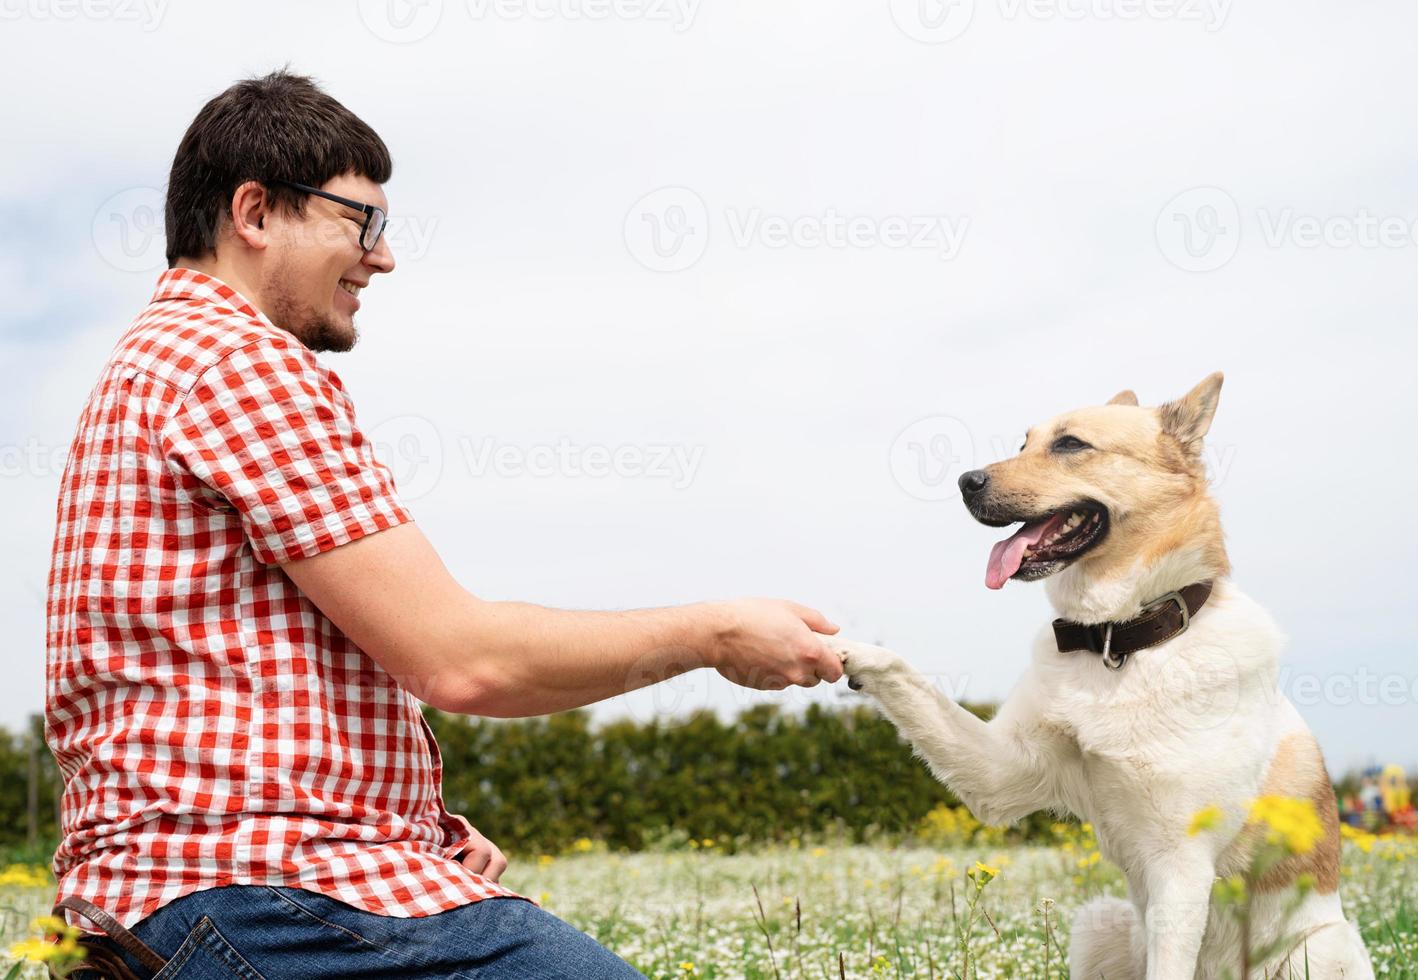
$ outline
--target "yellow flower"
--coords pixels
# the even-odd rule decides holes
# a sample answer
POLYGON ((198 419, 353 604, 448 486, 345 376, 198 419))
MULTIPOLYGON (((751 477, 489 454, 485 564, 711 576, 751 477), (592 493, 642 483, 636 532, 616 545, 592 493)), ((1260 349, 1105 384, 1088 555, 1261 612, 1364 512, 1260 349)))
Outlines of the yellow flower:
POLYGON ((27 939, 13 943, 9 949, 9 955, 17 959, 41 963, 46 963, 59 951, 57 946, 40 939, 27 939))
POLYGON ((539 856, 537 862, 539 867, 545 868, 554 863, 554 858, 550 855, 544 854, 539 856))
POLYGON ((814 858, 823 858, 827 853, 826 849, 819 847, 813 848, 811 853, 814 858))
POLYGON ((1191 836, 1195 836, 1201 832, 1211 830, 1218 826, 1224 817, 1223 811, 1217 806, 1213 804, 1205 807, 1198 811, 1192 816, 1187 832, 1191 836))
POLYGON ((701 843, 704 848, 713 848, 716 843, 713 839, 709 838, 704 838, 701 843))
POLYGON ((575 841, 572 848, 579 853, 588 853, 594 849, 594 843, 589 839, 584 837, 575 841))
POLYGON ((1340 830, 1343 837, 1352 841, 1366 854, 1372 853, 1374 844, 1378 839, 1376 835, 1362 831, 1347 824, 1342 824, 1340 830))
POLYGON ((1245 880, 1239 875, 1232 875, 1224 879, 1217 879, 1213 885, 1213 895, 1221 905, 1242 905, 1246 900, 1247 891, 1245 880))
POLYGON ((1000 872, 998 868, 992 867, 987 865, 982 862, 977 861, 973 867, 967 870, 966 874, 970 878, 976 880, 978 884, 982 887, 998 876, 1000 872))
POLYGON ((1272 795, 1264 795, 1250 802, 1250 821, 1268 826, 1269 830, 1268 836, 1272 841, 1283 844, 1293 854, 1309 853, 1324 835, 1323 827, 1312 801, 1272 795))
POLYGON ((0 886, 11 886, 35 888, 48 887, 51 883, 48 872, 45 868, 38 866, 28 866, 20 864, 13 864, 0 871, 0 886))
POLYGON ((680 970, 687 973, 691 973, 695 971, 696 968, 694 963, 690 961, 681 961, 679 965, 680 970))

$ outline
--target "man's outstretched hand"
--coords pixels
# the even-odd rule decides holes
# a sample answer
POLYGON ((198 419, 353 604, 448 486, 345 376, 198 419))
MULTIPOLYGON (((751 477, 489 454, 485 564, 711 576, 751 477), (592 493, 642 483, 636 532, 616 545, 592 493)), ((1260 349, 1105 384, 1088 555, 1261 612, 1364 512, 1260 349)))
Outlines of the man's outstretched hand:
POLYGON ((822 635, 835 634, 839 629, 819 611, 787 600, 751 598, 717 604, 723 614, 723 625, 717 630, 708 660, 722 676, 737 684, 761 690, 781 690, 791 685, 812 687, 823 681, 834 682, 842 676, 842 661, 822 641, 822 635))
POLYGON ((464 867, 497 883, 509 863, 497 846, 474 829, 473 835, 465 849, 458 855, 458 859, 464 867))

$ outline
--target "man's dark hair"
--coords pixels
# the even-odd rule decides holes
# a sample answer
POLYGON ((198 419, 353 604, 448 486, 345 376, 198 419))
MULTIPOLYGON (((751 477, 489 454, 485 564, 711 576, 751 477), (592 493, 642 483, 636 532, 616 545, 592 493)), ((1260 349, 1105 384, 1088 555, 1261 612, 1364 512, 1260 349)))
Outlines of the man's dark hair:
POLYGON ((389 180, 393 166, 387 147, 373 129, 318 87, 313 79, 280 70, 260 78, 247 79, 234 84, 204 106, 185 133, 175 155, 168 184, 165 209, 166 255, 170 269, 179 257, 202 258, 215 250, 217 229, 228 214, 235 191, 244 182, 254 180, 264 183, 275 207, 303 215, 306 195, 272 181, 287 180, 318 187, 337 176, 351 172, 381 185, 389 180))

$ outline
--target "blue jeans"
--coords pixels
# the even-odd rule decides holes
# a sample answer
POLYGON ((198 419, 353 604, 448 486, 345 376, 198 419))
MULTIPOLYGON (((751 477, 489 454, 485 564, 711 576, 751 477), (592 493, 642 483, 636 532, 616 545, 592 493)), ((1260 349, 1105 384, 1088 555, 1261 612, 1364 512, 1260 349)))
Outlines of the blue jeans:
MULTIPOLYGON (((589 937, 531 903, 519 899, 493 898, 419 918, 400 918, 367 912, 320 894, 290 887, 233 885, 194 892, 173 901, 132 927, 131 932, 169 962, 156 976, 126 953, 122 955, 139 976, 163 980, 356 980, 474 978, 480 980, 570 978, 581 980, 645 980, 641 974, 589 937)), ((89 980, 82 969, 71 975, 74 980, 89 980)))

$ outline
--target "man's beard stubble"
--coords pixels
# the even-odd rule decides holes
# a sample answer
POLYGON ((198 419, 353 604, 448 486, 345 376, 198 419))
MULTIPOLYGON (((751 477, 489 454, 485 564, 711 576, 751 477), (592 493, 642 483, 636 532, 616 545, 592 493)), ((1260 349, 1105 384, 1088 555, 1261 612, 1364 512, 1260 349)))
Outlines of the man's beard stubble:
POLYGON ((270 305, 269 319, 278 327, 290 333, 312 352, 345 352, 350 350, 358 340, 358 329, 352 320, 350 329, 346 331, 329 316, 316 311, 296 298, 290 286, 291 277, 287 263, 281 263, 268 278, 263 291, 270 305))

